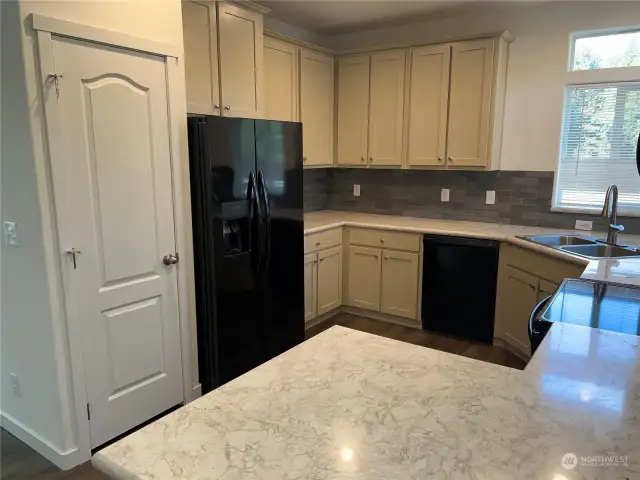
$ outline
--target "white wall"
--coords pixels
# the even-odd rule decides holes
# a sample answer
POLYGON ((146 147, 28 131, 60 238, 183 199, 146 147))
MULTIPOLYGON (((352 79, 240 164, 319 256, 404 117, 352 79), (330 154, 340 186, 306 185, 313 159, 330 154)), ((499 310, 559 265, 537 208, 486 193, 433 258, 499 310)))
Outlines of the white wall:
POLYGON ((570 1, 527 5, 502 5, 475 10, 471 13, 421 23, 329 37, 328 46, 338 51, 366 47, 418 41, 429 42, 464 37, 507 29, 515 38, 515 42, 510 45, 502 158, 502 168, 506 170, 526 170, 551 171, 556 169, 561 130, 562 110, 568 58, 570 32, 640 25, 640 4, 634 1, 622 2, 605 1, 579 2, 570 1))
MULTIPOLYGON (((97 1, 93 0, 43 1, 24 0, 18 3, 2 1, 2 173, 2 219, 17 221, 21 243, 19 247, 2 247, 1 352, 0 380, 2 384, 1 405, 4 425, 21 428, 35 439, 35 447, 52 460, 67 468, 79 458, 86 461, 87 450, 79 447, 80 428, 75 420, 73 400, 78 398, 71 381, 68 344, 60 300, 60 284, 53 267, 59 258, 58 249, 47 251, 45 239, 54 239, 53 210, 44 168, 47 162, 44 135, 43 111, 36 71, 37 47, 29 19, 30 14, 36 13, 176 45, 183 47, 180 0, 141 0, 97 1), (9 372, 15 372, 20 377, 21 397, 13 395, 9 382, 9 372)), ((186 163, 186 112, 180 128, 183 145, 183 158, 186 163)), ((184 80, 181 73, 177 92, 184 97, 184 80)))

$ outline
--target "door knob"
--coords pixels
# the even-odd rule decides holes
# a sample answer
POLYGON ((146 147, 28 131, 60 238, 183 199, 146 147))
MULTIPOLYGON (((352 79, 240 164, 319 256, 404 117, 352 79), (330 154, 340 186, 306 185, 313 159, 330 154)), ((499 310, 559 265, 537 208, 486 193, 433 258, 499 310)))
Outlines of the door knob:
POLYGON ((179 257, 178 253, 174 254, 167 254, 162 258, 164 265, 168 266, 177 264, 179 261, 179 257))

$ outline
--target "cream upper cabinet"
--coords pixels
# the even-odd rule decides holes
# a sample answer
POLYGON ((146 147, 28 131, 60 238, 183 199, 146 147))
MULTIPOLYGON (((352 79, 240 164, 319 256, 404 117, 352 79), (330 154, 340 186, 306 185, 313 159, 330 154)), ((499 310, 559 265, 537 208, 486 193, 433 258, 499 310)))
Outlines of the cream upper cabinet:
POLYGON ((448 126, 447 159, 449 165, 455 167, 460 166, 483 167, 487 165, 489 150, 489 142, 494 54, 494 39, 482 40, 454 43, 452 47, 449 114, 448 126))
POLYGON ((317 275, 317 314, 321 315, 330 311, 342 305, 342 246, 338 246, 318 252, 317 275))
POLYGON ((317 316, 317 269, 318 257, 316 253, 304 255, 304 300, 305 308, 304 313, 305 322, 312 320, 317 316))
POLYGON ((400 166, 402 162, 402 150, 404 111, 404 91, 406 54, 405 50, 394 50, 371 54, 369 134, 369 161, 372 166, 400 166))
POLYGON ((351 306, 376 311, 380 310, 381 255, 381 249, 355 246, 349 246, 349 254, 348 283, 347 287, 348 295, 348 304, 351 306))
POLYGON ((411 69, 409 103, 408 150, 408 166, 444 166, 446 147, 449 91, 449 77, 451 50, 451 45, 439 45, 411 49, 411 69))
POLYGON ((417 314, 418 298, 419 258, 419 254, 412 253, 383 250, 381 294, 381 312, 412 319, 416 319, 417 314))
POLYGON ((182 4, 182 15, 184 38, 185 64, 185 73, 187 104, 187 112, 192 113, 214 115, 220 115, 220 91, 218 77, 218 57, 216 12, 214 2, 200 3, 185 0, 182 4))
POLYGON ((294 45, 265 35, 264 40, 264 72, 265 94, 265 118, 282 121, 298 121, 298 59, 297 52, 298 48, 294 45))
POLYGON ((261 14, 247 10, 225 3, 218 3, 218 14, 221 96, 223 115, 236 117, 259 118, 263 116, 263 19, 261 14))
POLYGON ((300 49, 300 116, 303 126, 303 158, 305 166, 332 165, 333 161, 334 99, 334 57, 318 52, 307 49, 300 49))
POLYGON ((370 61, 370 55, 359 55, 340 58, 338 62, 338 108, 337 131, 337 163, 343 165, 367 165, 368 159, 369 91, 370 61))

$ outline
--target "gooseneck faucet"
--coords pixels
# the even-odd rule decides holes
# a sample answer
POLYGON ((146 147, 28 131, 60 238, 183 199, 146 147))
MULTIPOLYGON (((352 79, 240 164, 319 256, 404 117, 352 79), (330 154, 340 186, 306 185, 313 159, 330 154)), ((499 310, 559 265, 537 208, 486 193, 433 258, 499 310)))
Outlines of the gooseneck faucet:
POLYGON ((617 213, 618 189, 616 185, 611 185, 608 189, 606 193, 604 205, 601 213, 602 217, 609 219, 608 233, 606 242, 609 244, 616 244, 617 236, 619 232, 624 231, 624 225, 617 225, 617 213))

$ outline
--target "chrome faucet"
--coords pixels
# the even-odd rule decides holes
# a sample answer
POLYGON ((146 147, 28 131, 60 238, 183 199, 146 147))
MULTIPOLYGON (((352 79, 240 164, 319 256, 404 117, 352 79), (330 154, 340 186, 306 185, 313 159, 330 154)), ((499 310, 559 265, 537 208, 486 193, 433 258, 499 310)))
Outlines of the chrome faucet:
POLYGON ((617 236, 619 232, 624 231, 624 225, 617 225, 617 213, 618 189, 616 185, 611 185, 608 189, 606 193, 604 205, 601 213, 602 217, 609 219, 609 224, 606 242, 610 244, 616 244, 617 236))

